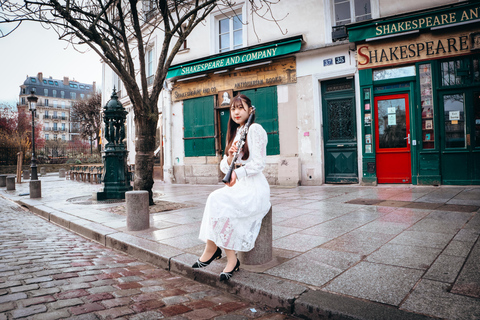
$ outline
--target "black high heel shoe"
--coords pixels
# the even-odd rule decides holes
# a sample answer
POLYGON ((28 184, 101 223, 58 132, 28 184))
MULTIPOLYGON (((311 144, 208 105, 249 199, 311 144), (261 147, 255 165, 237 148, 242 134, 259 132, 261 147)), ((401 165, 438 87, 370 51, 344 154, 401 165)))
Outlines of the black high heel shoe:
POLYGON ((222 272, 220 275, 220 281, 226 281, 230 279, 235 271, 239 271, 240 262, 237 257, 237 262, 234 268, 231 272, 222 272))
POLYGON ((222 252, 220 248, 218 246, 217 249, 213 256, 207 261, 205 262, 203 262, 198 259, 197 260, 192 266, 192 268, 203 268, 207 266, 213 261, 222 257, 222 252))

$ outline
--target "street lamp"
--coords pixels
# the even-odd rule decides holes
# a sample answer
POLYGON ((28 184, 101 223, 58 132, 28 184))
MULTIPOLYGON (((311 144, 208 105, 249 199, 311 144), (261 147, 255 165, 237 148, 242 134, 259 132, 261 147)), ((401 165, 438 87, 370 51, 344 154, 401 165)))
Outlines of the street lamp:
POLYGON ((27 100, 29 104, 29 110, 31 111, 32 115, 32 147, 31 168, 31 180, 38 180, 37 172, 37 168, 35 154, 35 120, 36 104, 38 100, 38 98, 34 93, 34 91, 31 91, 31 93, 27 98, 27 100))

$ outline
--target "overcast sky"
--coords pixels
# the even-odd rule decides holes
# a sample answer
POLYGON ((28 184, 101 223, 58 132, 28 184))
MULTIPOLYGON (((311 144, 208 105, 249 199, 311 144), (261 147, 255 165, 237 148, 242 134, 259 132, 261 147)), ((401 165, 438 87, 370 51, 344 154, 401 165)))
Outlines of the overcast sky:
MULTIPOLYGON (((101 88, 102 75, 100 59, 92 50, 82 54, 73 49, 67 42, 58 40, 57 34, 52 30, 45 30, 40 24, 24 23, 16 31, 4 38, 0 38, 0 103, 5 102, 15 106, 18 101, 20 88, 27 76, 36 76, 39 72, 43 73, 44 78, 50 78, 63 80, 64 75, 81 83, 91 83, 96 82, 97 90, 101 88)), ((0 25, 1 30, 6 30, 5 26, 0 25)), ((88 50, 87 46, 84 46, 82 51, 88 50)))

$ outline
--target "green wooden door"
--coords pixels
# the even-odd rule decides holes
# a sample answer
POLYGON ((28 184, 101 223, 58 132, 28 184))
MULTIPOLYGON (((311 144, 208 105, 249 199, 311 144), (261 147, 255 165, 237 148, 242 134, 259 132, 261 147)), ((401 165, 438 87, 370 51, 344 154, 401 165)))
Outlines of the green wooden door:
POLYGON ((325 164, 325 183, 358 183, 358 169, 357 150, 356 129, 355 106, 355 97, 353 83, 353 79, 343 79, 339 80, 327 81, 322 83, 322 104, 325 164))
POLYGON ((241 91, 241 93, 249 97, 256 109, 255 122, 260 124, 266 131, 268 136, 267 155, 275 155, 280 154, 278 123, 278 114, 277 91, 276 85, 272 87, 268 87, 249 90, 241 91))
POLYGON ((183 102, 184 110, 184 139, 185 155, 186 157, 207 156, 215 156, 215 136, 214 113, 214 100, 213 96, 208 96, 199 98, 186 100, 183 102))
POLYGON ((441 172, 443 184, 459 185, 480 184, 480 91, 477 87, 473 89, 459 90, 451 90, 439 93, 440 110, 442 114, 440 119, 441 137, 441 172))
POLYGON ((220 133, 221 149, 219 153, 222 157, 225 153, 226 141, 226 137, 228 126, 228 122, 230 118, 230 109, 228 108, 223 108, 225 109, 220 109, 218 110, 219 114, 220 124, 220 133))

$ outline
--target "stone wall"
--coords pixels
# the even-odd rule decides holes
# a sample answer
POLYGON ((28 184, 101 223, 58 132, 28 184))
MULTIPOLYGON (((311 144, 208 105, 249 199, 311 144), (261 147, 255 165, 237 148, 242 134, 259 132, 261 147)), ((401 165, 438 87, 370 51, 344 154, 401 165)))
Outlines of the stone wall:
MULTIPOLYGON (((40 169, 41 167, 45 167, 47 173, 52 172, 57 172, 62 168, 69 170, 69 169, 71 165, 69 164, 39 164, 41 165, 37 165, 37 171, 39 176, 40 174, 40 169)), ((16 165, 11 165, 9 166, 0 166, 0 174, 16 174, 16 165)), ((31 170, 30 165, 23 165, 21 170, 31 170)))

